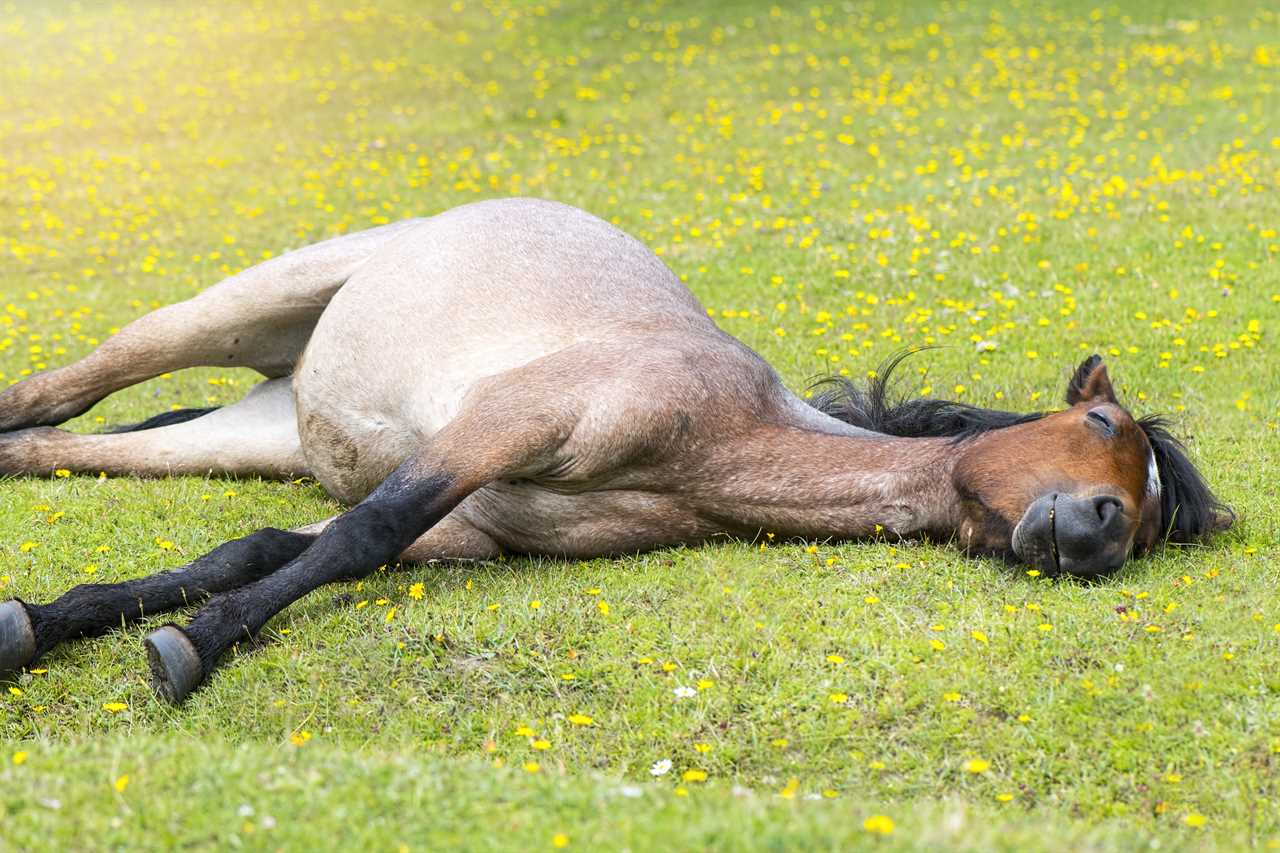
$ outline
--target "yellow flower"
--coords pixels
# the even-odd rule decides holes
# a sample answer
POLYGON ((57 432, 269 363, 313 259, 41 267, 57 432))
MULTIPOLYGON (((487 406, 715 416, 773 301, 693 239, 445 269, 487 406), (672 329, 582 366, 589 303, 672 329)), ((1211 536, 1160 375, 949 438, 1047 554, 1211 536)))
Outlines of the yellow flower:
POLYGON ((1183 822, 1188 826, 1195 828, 1203 827, 1207 821, 1206 817, 1198 813, 1193 813, 1186 814, 1183 818, 1183 822))
POLYGON ((985 644, 989 643, 987 635, 983 632, 978 630, 971 631, 972 638, 980 643, 985 644))
POLYGON ((128 785, 130 780, 128 774, 124 774, 115 780, 114 787, 117 792, 122 793, 128 785))
POLYGON ((570 723, 581 726, 590 726, 594 722, 592 717, 578 713, 576 713, 571 715, 567 718, 570 723))
POLYGON ((25 751, 16 751, 12 757, 12 763, 15 765, 21 765, 26 762, 29 754, 25 751))
POLYGON ((128 708, 128 704, 121 702, 109 702, 102 705, 103 709, 111 713, 117 713, 128 708))
POLYGON ((893 832, 895 827, 894 822, 889 816, 883 815, 872 815, 865 820, 863 824, 864 829, 872 834, 889 835, 893 832))
POLYGON ((689 782, 704 782, 708 777, 705 771, 698 769, 690 769, 685 771, 682 775, 683 780, 689 782))
POLYGON ((544 739, 538 739, 533 741, 532 746, 535 750, 547 750, 551 748, 551 743, 544 739))
POLYGON ((425 595, 424 584, 419 582, 411 585, 408 591, 409 596, 414 600, 421 600, 425 595))
POLYGON ((829 699, 832 703, 841 704, 848 701, 848 694, 838 692, 830 694, 829 699))
POLYGON ((312 735, 308 730, 303 729, 290 735, 290 742, 295 746, 300 747, 304 745, 311 739, 312 735))
POLYGON ((964 769, 971 774, 981 774, 986 772, 990 767, 989 761, 978 758, 974 758, 965 763, 964 769))
POLYGON ((563 833, 557 833, 552 838, 551 843, 554 848, 565 848, 569 843, 569 837, 563 833))

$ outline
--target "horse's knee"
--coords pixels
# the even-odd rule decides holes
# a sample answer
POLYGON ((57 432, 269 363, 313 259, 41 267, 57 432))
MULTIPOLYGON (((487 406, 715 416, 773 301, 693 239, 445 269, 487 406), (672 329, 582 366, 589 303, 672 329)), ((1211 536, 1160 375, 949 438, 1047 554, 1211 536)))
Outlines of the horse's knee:
POLYGON ((255 579, 275 571, 301 554, 315 539, 315 535, 267 527, 247 536, 227 542, 215 549, 203 559, 221 564, 250 578, 255 579))

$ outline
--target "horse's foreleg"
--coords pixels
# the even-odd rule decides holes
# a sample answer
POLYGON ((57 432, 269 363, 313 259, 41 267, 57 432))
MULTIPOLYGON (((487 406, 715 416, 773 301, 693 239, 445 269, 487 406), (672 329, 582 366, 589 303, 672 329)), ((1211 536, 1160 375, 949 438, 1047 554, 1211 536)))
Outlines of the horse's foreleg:
POLYGON ((52 602, 42 605, 25 603, 15 599, 0 604, 0 673, 26 667, 66 639, 97 635, 149 615, 170 611, 243 585, 272 572, 300 555, 317 537, 305 528, 293 532, 267 528, 226 543, 184 567, 117 584, 87 584, 76 586, 52 602))
POLYGON ((212 669, 223 652, 235 642, 252 638, 269 619, 289 604, 326 583, 363 576, 392 561, 428 528, 443 519, 463 497, 455 479, 445 473, 419 469, 415 460, 408 461, 356 507, 331 522, 298 557, 274 573, 242 587, 213 597, 184 629, 169 624, 146 638, 153 686, 167 700, 180 703, 212 669))
POLYGON ((0 434, 0 474, 49 475, 59 468, 76 472, 147 476, 161 476, 181 474, 254 475, 279 478, 306 474, 308 470, 300 446, 290 380, 285 378, 262 382, 236 403, 185 422, 128 432, 81 435, 46 426, 0 434))
MULTIPOLYGON (((96 636, 147 616, 170 611, 205 601, 209 596, 243 586, 272 572, 299 556, 330 523, 331 519, 286 531, 268 527, 222 545, 188 565, 143 578, 114 584, 83 584, 75 587, 44 606, 15 600, 0 602, 0 674, 28 666, 67 639, 96 636)), ((502 551, 488 536, 452 514, 413 542, 400 556, 400 562, 410 563, 434 560, 483 560, 498 556, 502 551)))
POLYGON ((499 388, 509 409, 483 395, 400 466, 362 502, 327 525, 308 549, 277 572, 233 591, 214 596, 183 629, 169 624, 146 638, 153 686, 164 698, 179 703, 210 673, 223 652, 235 642, 253 637, 267 621, 297 599, 327 583, 361 577, 394 560, 439 523, 468 495, 497 478, 532 475, 549 464, 572 430, 576 418, 566 409, 551 413, 515 393, 499 388))

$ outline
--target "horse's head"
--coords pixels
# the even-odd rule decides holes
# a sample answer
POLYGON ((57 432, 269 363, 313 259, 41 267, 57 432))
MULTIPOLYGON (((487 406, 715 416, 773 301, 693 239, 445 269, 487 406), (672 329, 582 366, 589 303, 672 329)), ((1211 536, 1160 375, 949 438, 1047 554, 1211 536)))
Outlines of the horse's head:
POLYGON ((825 413, 859 427, 899 437, 951 437, 953 486, 960 496, 958 542, 968 553, 997 555, 1016 559, 1045 574, 1097 575, 1117 569, 1131 554, 1144 554, 1161 541, 1192 542, 1229 527, 1235 518, 1230 509, 1216 499, 1160 417, 1135 418, 1119 403, 1100 355, 1085 359, 1069 382, 1066 397, 1069 408, 1059 412, 1023 414, 980 408, 957 402, 927 398, 891 402, 888 391, 890 376, 910 351, 884 364, 865 389, 843 379, 826 379, 812 403, 825 413))
POLYGON ((1101 358, 1095 354, 1080 365, 1068 386, 1066 398, 1069 408, 1053 414, 1026 416, 1000 428, 973 432, 958 446, 953 481, 962 498, 960 542, 970 552, 1008 554, 1046 574, 1095 575, 1114 571, 1131 555, 1144 554, 1164 539, 1189 543, 1230 526, 1235 516, 1213 494, 1159 418, 1136 419, 1119 403, 1101 358))

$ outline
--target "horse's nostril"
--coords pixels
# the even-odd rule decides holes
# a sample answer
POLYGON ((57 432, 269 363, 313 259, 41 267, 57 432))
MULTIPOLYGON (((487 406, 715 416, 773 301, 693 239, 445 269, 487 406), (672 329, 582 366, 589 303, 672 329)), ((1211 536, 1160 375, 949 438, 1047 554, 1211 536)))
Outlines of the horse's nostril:
POLYGON ((1111 496, 1096 496, 1093 500, 1094 508, 1103 527, 1106 527, 1115 516, 1123 511, 1123 504, 1118 498, 1111 496))

